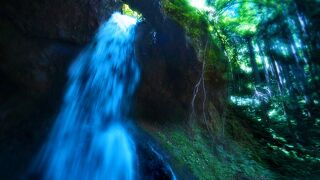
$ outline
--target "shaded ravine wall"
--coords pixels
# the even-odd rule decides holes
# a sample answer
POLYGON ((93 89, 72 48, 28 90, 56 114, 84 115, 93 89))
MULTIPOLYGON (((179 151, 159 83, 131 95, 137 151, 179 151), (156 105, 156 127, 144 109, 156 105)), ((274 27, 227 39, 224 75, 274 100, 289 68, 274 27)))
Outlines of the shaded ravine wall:
MULTIPOLYGON (((98 27, 104 21, 115 11, 119 11, 123 2, 116 0, 106 0, 102 1, 94 0, 77 1, 73 0, 33 1, 15 1, 0 2, 0 73, 2 77, 0 83, 0 120, 2 124, 0 132, 0 177, 14 179, 25 175, 32 159, 38 151, 49 132, 62 99, 62 95, 66 84, 66 72, 70 63, 90 40, 98 27)), ((194 87, 198 81, 201 73, 202 63, 198 60, 198 56, 184 30, 181 26, 163 13, 159 1, 155 0, 135 1, 125 0, 132 8, 142 13, 146 20, 137 26, 136 52, 142 71, 142 77, 136 97, 135 108, 132 113, 137 119, 139 123, 147 123, 152 126, 156 126, 164 121, 171 123, 184 122, 188 119, 194 87)), ((217 75, 210 76, 210 71, 206 80, 209 103, 213 104, 214 112, 211 119, 220 118, 223 110, 226 95, 225 82, 216 82, 217 75)), ((139 142, 142 153, 149 154, 148 158, 152 159, 154 155, 147 151, 148 147, 139 142)), ((200 112, 202 107, 203 95, 199 94, 196 107, 200 112)))
MULTIPOLYGON (((153 121, 159 119, 173 119, 187 123, 191 111, 191 103, 196 85, 199 82, 202 72, 204 72, 204 84, 206 93, 204 98, 203 87, 200 85, 194 105, 195 111, 199 112, 202 117, 203 103, 207 114, 209 105, 215 117, 209 119, 217 118, 223 114, 226 106, 227 92, 226 65, 227 61, 222 49, 217 46, 210 36, 205 30, 199 39, 192 37, 185 23, 180 21, 175 16, 185 16, 177 10, 176 14, 169 13, 166 6, 166 2, 162 0, 152 0, 142 3, 136 0, 124 0, 133 9, 143 14, 145 21, 139 28, 137 39, 137 50, 138 58, 141 62, 142 70, 142 80, 140 88, 137 95, 138 99, 137 102, 147 102, 148 106, 142 106, 144 111, 140 114, 143 119, 152 119, 153 121), (204 70, 202 65, 205 60, 206 64, 204 70), (138 101, 143 98, 146 101, 138 101)), ((201 32, 203 27, 193 27, 201 32)))
POLYGON ((121 2, 112 0, 108 1, 87 0, 83 1, 68 0, 64 1, 61 0, 29 1, 12 0, 14 1, 0 1, 0 72, 1 76, 0 85, 0 119, 1 123, 0 136, 0 179, 17 179, 25 175, 33 158, 37 153, 49 133, 57 111, 61 102, 66 83, 66 75, 69 64, 77 55, 84 46, 92 37, 99 25, 108 18, 115 10, 119 10, 121 6, 121 2))

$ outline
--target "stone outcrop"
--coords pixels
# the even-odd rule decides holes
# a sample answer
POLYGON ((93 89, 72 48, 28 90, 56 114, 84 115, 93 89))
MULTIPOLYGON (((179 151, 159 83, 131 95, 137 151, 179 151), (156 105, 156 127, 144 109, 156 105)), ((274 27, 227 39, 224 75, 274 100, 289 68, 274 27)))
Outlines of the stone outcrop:
POLYGON ((58 111, 66 81, 67 68, 71 61, 92 37, 96 30, 103 21, 109 18, 110 15, 121 7, 121 3, 117 0, 83 0, 79 1, 75 0, 9 0, 11 1, 0 1, 0 73, 1 77, 0 84, 0 121, 2 125, 0 129, 0 165, 1 169, 0 174, 0 179, 16 179, 29 169, 31 161, 41 146, 45 137, 50 130, 52 120, 56 111, 58 111))
MULTIPOLYGON (((14 0, 0 3, 0 73, 1 77, 0 86, 0 121, 2 125, 0 129, 0 179, 6 178, 15 179, 20 177, 28 168, 32 159, 37 153, 48 133, 61 103, 67 78, 67 70, 70 63, 92 37, 99 25, 115 11, 120 9, 122 2, 115 0, 14 0)), ((140 85, 135 97, 134 116, 141 122, 183 121, 187 118, 195 84, 199 79, 202 66, 182 27, 162 13, 158 0, 143 1, 124 0, 131 6, 143 14, 145 20, 138 25, 135 49, 142 70, 140 85)), ((221 93, 224 86, 220 85, 209 89, 213 91, 207 96, 212 99, 223 97, 221 93)), ((150 158, 158 161, 142 142, 138 142, 140 150, 149 154, 146 159, 150 158)), ((214 79, 214 75, 208 79, 214 79)))

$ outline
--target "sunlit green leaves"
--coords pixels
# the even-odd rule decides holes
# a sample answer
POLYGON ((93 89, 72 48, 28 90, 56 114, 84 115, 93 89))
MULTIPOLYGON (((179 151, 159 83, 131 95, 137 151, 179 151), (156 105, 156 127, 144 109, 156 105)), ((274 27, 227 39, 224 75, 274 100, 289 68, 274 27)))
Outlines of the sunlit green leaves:
POLYGON ((124 4, 122 6, 122 13, 126 15, 134 17, 138 19, 142 20, 143 17, 142 14, 136 11, 132 10, 129 6, 130 5, 124 4))

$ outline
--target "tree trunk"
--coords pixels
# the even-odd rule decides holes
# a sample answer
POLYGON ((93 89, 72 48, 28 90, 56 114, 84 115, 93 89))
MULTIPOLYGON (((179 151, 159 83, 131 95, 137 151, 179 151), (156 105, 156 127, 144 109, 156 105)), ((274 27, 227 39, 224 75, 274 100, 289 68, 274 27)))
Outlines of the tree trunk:
POLYGON ((261 78, 260 77, 258 68, 255 58, 255 54, 252 41, 252 37, 251 36, 247 36, 246 39, 247 46, 250 60, 250 63, 252 67, 254 78, 255 84, 257 85, 261 82, 261 78))

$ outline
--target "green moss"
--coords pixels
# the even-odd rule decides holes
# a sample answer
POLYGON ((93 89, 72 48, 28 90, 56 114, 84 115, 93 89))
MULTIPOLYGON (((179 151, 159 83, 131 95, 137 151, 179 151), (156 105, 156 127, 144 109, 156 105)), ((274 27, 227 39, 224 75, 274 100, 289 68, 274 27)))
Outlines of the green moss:
POLYGON ((193 46, 197 52, 199 60, 203 62, 205 61, 207 66, 206 69, 208 71, 215 71, 219 76, 223 77, 226 71, 225 64, 226 66, 226 58, 223 53, 223 51, 217 44, 217 38, 211 32, 214 26, 209 24, 208 15, 206 12, 200 11, 189 4, 187 0, 162 0, 163 9, 166 14, 177 22, 185 29, 186 33, 190 38, 191 42, 193 46))
POLYGON ((270 172, 257 163, 246 151, 244 151, 236 145, 232 144, 232 150, 227 150, 226 144, 216 141, 213 143, 212 137, 207 137, 203 129, 195 126, 191 133, 187 133, 183 128, 169 129, 165 131, 159 131, 156 135, 161 143, 163 144, 166 149, 172 156, 177 167, 187 166, 193 175, 200 179, 232 179, 241 177, 254 178, 261 178, 270 179, 274 176, 270 172))
POLYGON ((172 153, 174 157, 178 164, 182 164, 187 166, 191 171, 194 175, 200 179, 212 179, 212 177, 223 177, 226 175, 230 174, 230 170, 218 161, 208 149, 205 144, 204 140, 201 136, 197 135, 193 138, 188 138, 187 134, 183 130, 175 130, 167 133, 160 133, 158 134, 164 144, 165 143, 166 148, 172 153), (224 172, 228 172, 225 175, 224 172))
POLYGON ((132 10, 129 6, 130 5, 124 4, 122 6, 122 13, 125 15, 137 18, 138 20, 142 20, 143 18, 142 14, 136 11, 132 10))
POLYGON ((183 26, 186 30, 188 35, 194 40, 200 40, 208 34, 208 24, 206 20, 205 15, 196 9, 190 6, 187 1, 183 0, 175 0, 171 1, 167 0, 162 0, 163 7, 165 11, 168 15, 174 19, 183 26))

